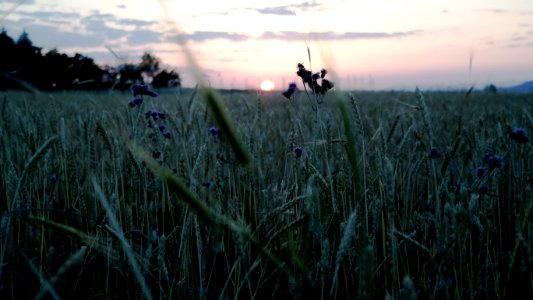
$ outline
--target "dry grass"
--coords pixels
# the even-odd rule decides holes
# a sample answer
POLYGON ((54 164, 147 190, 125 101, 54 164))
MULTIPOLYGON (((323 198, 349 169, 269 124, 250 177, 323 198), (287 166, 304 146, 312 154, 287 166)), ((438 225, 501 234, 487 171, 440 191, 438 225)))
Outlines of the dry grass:
POLYGON ((173 134, 172 139, 156 141, 162 157, 154 161, 149 154, 154 146, 142 112, 127 106, 130 94, 112 93, 1 94, 0 209, 0 299, 25 299, 34 297, 81 298, 248 299, 278 298, 303 299, 381 299, 385 298, 506 299, 517 293, 532 296, 532 252, 533 154, 531 143, 517 144, 508 137, 513 127, 524 127, 527 133, 533 133, 533 96, 470 94, 467 99, 459 92, 390 92, 329 95, 319 107, 319 117, 301 93, 291 103, 277 95, 259 95, 243 92, 222 93, 216 103, 201 101, 201 93, 187 91, 146 100, 143 108, 167 112, 166 126, 173 134), (504 164, 479 180, 476 174, 487 152, 504 156, 504 164), (229 124, 222 143, 208 133, 208 128, 221 122, 229 124), (432 147, 439 148, 441 158, 427 158, 432 147), (297 158, 292 150, 298 145, 304 149, 303 157, 297 158))

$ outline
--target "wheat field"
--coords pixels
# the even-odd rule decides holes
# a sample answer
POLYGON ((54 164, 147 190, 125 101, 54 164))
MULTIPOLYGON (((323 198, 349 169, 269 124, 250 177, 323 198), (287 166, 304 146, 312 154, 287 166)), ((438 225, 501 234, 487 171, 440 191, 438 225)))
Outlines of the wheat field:
POLYGON ((410 91, 331 93, 319 100, 298 91, 290 101, 278 93, 260 93, 248 91, 207 91, 187 89, 131 104, 131 92, 0 93, 0 187, 0 299, 12 299, 358 299, 506 299, 518 294, 533 298, 533 150, 527 135, 533 132, 533 96, 476 92, 410 91))

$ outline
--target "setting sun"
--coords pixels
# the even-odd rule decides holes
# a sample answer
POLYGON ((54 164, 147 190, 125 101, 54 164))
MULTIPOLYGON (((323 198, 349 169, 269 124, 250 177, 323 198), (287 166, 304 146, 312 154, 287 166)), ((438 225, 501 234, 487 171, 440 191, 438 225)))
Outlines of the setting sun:
POLYGON ((260 89, 263 91, 272 91, 274 88, 274 83, 270 80, 267 79, 267 80, 262 81, 261 86, 260 84, 260 89))

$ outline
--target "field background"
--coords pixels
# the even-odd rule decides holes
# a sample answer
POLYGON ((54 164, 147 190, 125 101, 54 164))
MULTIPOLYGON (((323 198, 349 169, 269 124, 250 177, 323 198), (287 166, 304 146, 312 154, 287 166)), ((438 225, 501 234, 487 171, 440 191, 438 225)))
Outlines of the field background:
POLYGON ((465 92, 363 92, 328 94, 315 111, 316 98, 299 91, 291 102, 277 93, 219 91, 220 97, 251 164, 240 163, 230 145, 231 133, 223 130, 220 135, 212 135, 208 129, 217 125, 216 115, 196 90, 186 90, 145 99, 141 107, 129 108, 130 93, 0 93, 0 187, 0 299, 27 299, 31 298, 124 299, 156 298, 167 299, 332 299, 415 299, 503 299, 519 293, 533 298, 533 212, 533 160, 531 143, 519 144, 508 136, 517 126, 533 133, 533 96, 474 92, 465 97, 465 92), (504 164, 491 170, 483 159, 486 154, 501 156, 504 164), (147 110, 165 112, 165 119, 144 118, 147 110), (343 118, 337 101, 345 105, 348 118, 343 118), (440 157, 429 157, 432 147, 440 153, 440 157), (294 150, 298 147, 304 151, 299 158, 294 150), (171 133, 170 140, 161 136, 163 132, 171 133), (478 168, 484 168, 485 174, 478 177, 478 168))

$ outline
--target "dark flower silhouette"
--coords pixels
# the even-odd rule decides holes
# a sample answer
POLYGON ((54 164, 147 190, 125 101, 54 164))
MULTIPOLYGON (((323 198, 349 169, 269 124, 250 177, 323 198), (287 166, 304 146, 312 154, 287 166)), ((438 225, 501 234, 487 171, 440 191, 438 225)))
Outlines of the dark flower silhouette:
POLYGON ((152 90, 148 84, 135 84, 131 86, 131 91, 133 92, 133 96, 135 97, 139 95, 145 95, 153 97, 157 97, 158 95, 158 93, 152 90))
POLYGON ((288 89, 282 93, 286 98, 290 99, 296 90, 297 87, 295 83, 290 83, 288 89))
POLYGON ((489 185, 486 184, 482 185, 480 188, 479 186, 478 193, 481 194, 486 194, 488 191, 488 186, 489 185))
POLYGON ((323 94, 334 87, 334 84, 328 80, 326 79, 322 79, 322 94, 323 94))
POLYGON ((210 134, 215 136, 220 134, 221 132, 221 130, 219 128, 215 127, 210 127, 208 130, 208 131, 210 134))
POLYGON ((484 155, 483 160, 487 165, 489 169, 494 169, 503 167, 502 166, 504 161, 502 157, 499 155, 492 155, 487 153, 487 154, 484 155))
POLYGON ((213 136, 214 136, 217 141, 221 142, 222 140, 222 134, 221 129, 213 126, 208 129, 208 133, 213 136))
POLYGON ((139 97, 137 97, 135 98, 127 104, 131 107, 139 106, 143 103, 143 99, 139 97))
POLYGON ((478 179, 482 179, 486 173, 486 169, 482 167, 481 167, 477 169, 477 175, 478 179))
POLYGON ((510 138, 518 143, 526 144, 529 140, 526 134, 525 128, 515 128, 510 134, 510 138))
POLYGON ((326 69, 322 69, 320 73, 320 77, 323 79, 327 73, 327 70, 326 69))
POLYGON ((302 78, 303 83, 308 85, 311 90, 316 94, 324 95, 327 91, 333 88, 334 84, 330 81, 325 78, 327 71, 326 69, 322 69, 319 73, 314 73, 314 74, 310 71, 305 69, 304 65, 302 63, 297 64, 298 71, 295 73, 302 78), (321 84, 317 81, 321 78, 321 84))
POLYGON ((145 114, 145 118, 147 119, 151 118, 155 121, 157 121, 159 119, 166 119, 166 114, 161 112, 159 112, 155 110, 148 110, 145 114))
POLYGON ((202 186, 207 188, 211 187, 212 183, 211 181, 206 181, 202 183, 202 186))
POLYGON ((296 157, 296 158, 300 158, 303 154, 303 148, 301 147, 295 147, 294 149, 294 153, 296 157))
POLYGON ((430 153, 428 155, 429 158, 432 159, 436 159, 441 157, 441 153, 440 152, 437 148, 433 147, 432 149, 431 147, 430 153))

